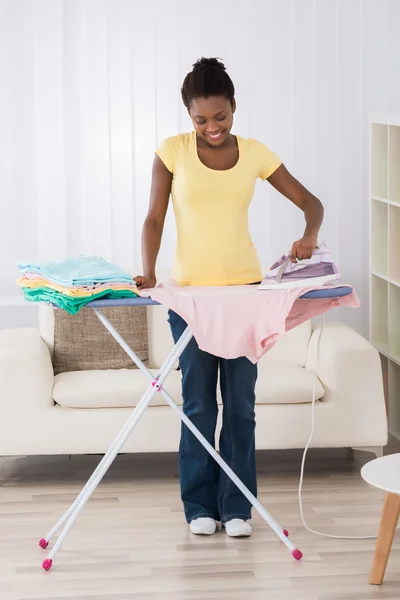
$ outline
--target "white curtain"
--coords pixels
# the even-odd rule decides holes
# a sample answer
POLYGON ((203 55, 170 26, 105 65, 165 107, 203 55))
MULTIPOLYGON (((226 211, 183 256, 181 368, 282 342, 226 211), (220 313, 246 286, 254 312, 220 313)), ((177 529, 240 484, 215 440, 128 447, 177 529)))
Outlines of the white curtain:
MULTIPOLYGON (((140 268, 140 234, 148 203, 152 161, 155 148, 162 138, 190 129, 190 123, 180 99, 180 85, 191 64, 201 55, 222 57, 236 85, 238 106, 235 132, 260 139, 279 154, 293 174, 322 199, 327 209, 323 233, 347 280, 355 284, 363 302, 361 311, 344 311, 342 317, 364 333, 367 321, 368 203, 368 114, 372 111, 397 111, 400 106, 400 2, 393 0, 206 0, 196 5, 185 0, 0 0, 0 296, 12 287, 18 258, 51 259, 80 254, 99 254, 124 266, 140 268)), ((267 185, 259 183, 249 219, 253 236, 263 264, 267 265, 302 235, 302 215, 267 185)), ((159 263, 170 267, 175 243, 174 220, 169 212, 159 263)))

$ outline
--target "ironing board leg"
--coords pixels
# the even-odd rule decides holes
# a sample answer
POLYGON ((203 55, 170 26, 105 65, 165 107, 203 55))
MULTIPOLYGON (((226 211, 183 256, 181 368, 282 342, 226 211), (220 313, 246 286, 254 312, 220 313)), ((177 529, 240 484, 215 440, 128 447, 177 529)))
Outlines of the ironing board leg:
MULTIPOLYGON (((93 482, 95 477, 99 476, 102 471, 109 469, 105 465, 107 457, 110 455, 115 445, 119 444, 120 440, 126 429, 131 426, 132 420, 136 418, 136 414, 139 410, 143 401, 145 401, 145 395, 144 395, 118 435, 115 439, 105 455, 78 496, 74 502, 56 524, 48 533, 45 537, 40 540, 39 544, 42 548, 46 548, 54 534, 58 531, 63 524, 72 513, 86 491, 93 482)), ((159 378, 170 361, 177 360, 176 353, 179 357, 188 342, 183 336, 179 340, 162 367, 157 377, 159 378)), ((129 348, 129 356, 141 370, 144 370, 145 374, 150 377, 152 384, 157 381, 142 362, 116 331, 112 331, 112 335, 117 334, 120 339, 116 340, 129 348)), ((99 310, 95 311, 101 321, 105 320, 112 328, 112 326, 99 310)))
POLYGON ((50 537, 67 521, 65 526, 56 543, 52 549, 48 557, 42 565, 45 570, 50 570, 55 556, 80 512, 103 477, 135 427, 153 398, 160 390, 163 383, 192 337, 191 331, 188 327, 179 340, 163 365, 155 379, 151 374, 152 384, 147 390, 121 431, 116 438, 87 483, 71 506, 48 535, 39 542, 40 546, 44 548, 47 547, 50 537))
POLYGON ((159 391, 171 407, 215 460, 242 492, 290 551, 295 559, 300 560, 302 556, 301 551, 295 548, 288 538, 288 532, 282 528, 257 499, 247 488, 186 416, 180 408, 162 387, 164 381, 192 337, 192 332, 187 328, 163 365, 155 380, 151 373, 108 320, 99 310, 95 309, 98 318, 104 325, 139 368, 152 381, 152 387, 147 390, 130 417, 87 483, 75 501, 48 535, 39 542, 42 548, 47 547, 49 540, 68 519, 68 521, 54 547, 42 565, 47 571, 51 568, 53 559, 81 510, 97 486, 150 403, 155 394, 159 391))
MULTIPOLYGON (((237 486, 287 547, 288 547, 295 559, 299 560, 302 556, 301 551, 297 549, 288 538, 289 535, 287 530, 282 528, 280 525, 270 514, 248 489, 198 430, 187 417, 164 388, 160 388, 160 393, 167 402, 207 450, 220 466, 237 486)), ((100 311, 96 311, 98 317, 103 324, 118 342, 128 355, 149 379, 153 382, 153 377, 151 373, 148 369, 136 355, 119 333, 105 316, 100 311)))

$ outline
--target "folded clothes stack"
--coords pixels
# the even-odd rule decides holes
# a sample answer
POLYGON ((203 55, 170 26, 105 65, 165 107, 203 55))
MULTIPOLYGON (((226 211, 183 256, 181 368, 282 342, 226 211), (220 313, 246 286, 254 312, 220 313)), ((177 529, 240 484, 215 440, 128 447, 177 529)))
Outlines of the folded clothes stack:
POLYGON ((47 261, 34 264, 25 262, 19 262, 20 275, 16 282, 23 290, 25 299, 36 302, 46 302, 55 305, 71 314, 75 314, 91 301, 98 299, 132 298, 138 295, 135 283, 130 275, 117 266, 97 256, 82 256, 58 261, 47 261))

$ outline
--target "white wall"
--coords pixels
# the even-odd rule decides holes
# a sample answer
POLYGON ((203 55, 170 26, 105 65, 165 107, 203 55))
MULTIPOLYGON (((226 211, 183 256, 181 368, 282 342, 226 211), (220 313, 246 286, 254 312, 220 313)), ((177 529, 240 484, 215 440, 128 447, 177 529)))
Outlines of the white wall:
MULTIPOLYGON (((372 111, 398 111, 400 104, 400 0, 205 0, 197 4, 181 0, 0 0, 0 271, 3 281, 0 295, 13 283, 18 258, 43 259, 94 252, 123 265, 140 265, 140 231, 147 208, 153 151, 162 138, 191 128, 179 95, 181 80, 199 55, 223 57, 236 84, 238 105, 235 132, 259 138, 279 154, 293 174, 322 199, 327 209, 323 232, 346 278, 355 284, 363 302, 361 311, 345 311, 340 316, 365 333, 367 320, 367 254, 368 160, 367 115, 372 111)), ((259 184, 251 211, 252 232, 263 263, 268 264, 302 234, 302 216, 267 184, 259 184)), ((175 238, 172 214, 168 218, 160 259, 162 266, 171 265, 175 238)), ((0 313, 0 326, 17 324, 18 316, 0 313)))

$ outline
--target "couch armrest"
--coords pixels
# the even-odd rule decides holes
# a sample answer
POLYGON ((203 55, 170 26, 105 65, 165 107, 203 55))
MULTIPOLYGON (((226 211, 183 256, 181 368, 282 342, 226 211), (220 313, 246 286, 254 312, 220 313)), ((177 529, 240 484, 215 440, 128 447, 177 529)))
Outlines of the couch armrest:
MULTIPOLYGON (((341 323, 325 323, 320 346, 320 357, 318 371, 318 376, 325 390, 325 394, 322 401, 340 403, 344 402, 381 403, 383 408, 385 407, 382 371, 379 354, 373 346, 364 338, 350 327, 341 323)), ((318 339, 320 332, 320 326, 313 330, 309 346, 306 364, 306 369, 314 370, 316 362, 318 339)))
POLYGON ((0 331, 0 414, 21 412, 21 416, 47 406, 53 406, 54 402, 52 396, 54 377, 52 364, 48 348, 40 336, 39 330, 31 328, 19 328, 0 331))

